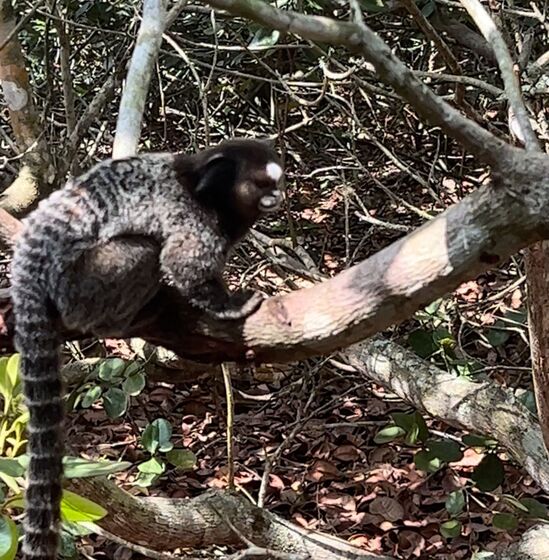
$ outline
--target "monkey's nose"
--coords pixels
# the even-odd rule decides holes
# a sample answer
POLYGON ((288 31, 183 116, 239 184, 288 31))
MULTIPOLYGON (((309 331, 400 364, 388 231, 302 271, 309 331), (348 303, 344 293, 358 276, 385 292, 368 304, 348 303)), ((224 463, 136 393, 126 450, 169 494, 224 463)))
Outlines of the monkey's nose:
POLYGON ((261 211, 266 212, 273 212, 279 209, 283 200, 283 195, 281 191, 277 189, 273 191, 268 195, 264 195, 260 200, 259 205, 261 211))

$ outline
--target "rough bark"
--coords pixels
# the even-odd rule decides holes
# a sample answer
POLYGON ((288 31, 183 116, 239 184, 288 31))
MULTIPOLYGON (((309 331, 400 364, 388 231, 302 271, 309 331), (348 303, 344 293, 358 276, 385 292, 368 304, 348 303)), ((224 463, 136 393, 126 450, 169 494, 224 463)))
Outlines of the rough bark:
POLYGON ((516 399, 512 391, 489 381, 474 382, 442 370, 423 360, 413 353, 390 341, 377 337, 353 346, 345 351, 345 355, 353 366, 366 377, 385 387, 418 409, 449 424, 493 438, 509 451, 516 461, 523 466, 540 487, 549 493, 549 461, 545 452, 540 425, 526 407, 516 399))
POLYGON ((68 484, 70 489, 103 505, 112 513, 97 523, 101 527, 129 542, 157 550, 172 550, 176 548, 202 548, 213 545, 238 545, 242 543, 238 535, 231 529, 226 520, 230 521, 240 534, 244 535, 257 546, 316 560, 392 560, 388 557, 369 553, 350 545, 343 540, 300 528, 263 509, 256 507, 243 496, 215 490, 207 492, 192 500, 157 498, 139 499, 125 492, 107 479, 75 479, 68 484), (157 538, 151 539, 152 533, 157 538))
POLYGON ((0 195, 0 208, 6 209, 15 215, 21 215, 33 206, 39 198, 51 191, 50 181, 54 175, 46 145, 40 133, 38 116, 32 100, 32 92, 20 43, 15 32, 16 22, 11 0, 0 0, 0 45, 4 45, 0 50, 0 83, 8 109, 11 127, 20 151, 25 154, 23 158, 24 163, 16 180, 0 195))

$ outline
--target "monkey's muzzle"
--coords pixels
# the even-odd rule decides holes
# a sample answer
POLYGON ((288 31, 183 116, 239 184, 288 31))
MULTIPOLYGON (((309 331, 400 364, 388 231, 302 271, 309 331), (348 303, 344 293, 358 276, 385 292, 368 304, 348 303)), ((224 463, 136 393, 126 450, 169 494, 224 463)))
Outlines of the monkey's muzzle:
POLYGON ((282 203, 283 199, 283 193, 279 190, 274 190, 268 195, 262 196, 259 202, 259 208, 262 212, 267 213, 271 213, 277 211, 280 207, 282 203))

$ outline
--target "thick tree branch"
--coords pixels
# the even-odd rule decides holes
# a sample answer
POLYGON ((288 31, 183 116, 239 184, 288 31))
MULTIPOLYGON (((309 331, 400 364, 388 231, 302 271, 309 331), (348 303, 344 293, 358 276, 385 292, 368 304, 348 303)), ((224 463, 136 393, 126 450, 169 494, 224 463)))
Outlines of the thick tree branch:
MULTIPOLYGON (((481 188, 417 230, 399 240, 361 263, 314 287, 270 298, 245 322, 214 322, 196 314, 173 290, 166 288, 144 309, 132 329, 122 335, 140 337, 174 351, 180 356, 200 361, 247 360, 288 362, 309 356, 323 354, 359 341, 409 317, 426 304, 456 288, 459 284, 502 262, 522 248, 549 236, 549 159, 544 156, 510 148, 512 156, 502 163, 503 175, 492 184, 481 188)), ((127 251, 124 241, 118 241, 96 251, 88 265, 93 268, 93 259, 101 260, 101 251, 127 251)), ((148 246, 142 250, 155 252, 155 248, 148 246)))
POLYGON ((0 196, 0 207, 14 214, 21 215, 35 204, 38 199, 50 191, 50 181, 54 178, 47 147, 39 129, 38 116, 32 98, 32 92, 21 46, 17 36, 17 27, 11 0, 0 0, 0 84, 8 109, 11 127, 18 146, 23 154, 23 165, 17 178, 0 196))
POLYGON ((542 435, 539 424, 527 408, 517 400, 512 391, 490 381, 474 382, 442 370, 420 358, 413 353, 392 342, 378 336, 346 349, 344 354, 348 360, 362 375, 385 387, 413 406, 448 424, 496 439, 521 464, 540 487, 549 493, 549 460, 545 453, 542 435))
POLYGON ((300 528, 267 511, 253 505, 244 496, 218 491, 209 491, 192 500, 159 498, 139 499, 125 492, 106 479, 83 478, 70 481, 70 489, 103 505, 113 513, 98 522, 99 526, 131 543, 140 544, 156 550, 168 550, 178 548, 202 548, 213 545, 241 545, 242 541, 225 520, 229 519, 235 528, 257 546, 316 560, 392 560, 388 557, 377 555, 355 548, 343 540, 300 528), (156 539, 151 539, 151 534, 157 535, 156 539))

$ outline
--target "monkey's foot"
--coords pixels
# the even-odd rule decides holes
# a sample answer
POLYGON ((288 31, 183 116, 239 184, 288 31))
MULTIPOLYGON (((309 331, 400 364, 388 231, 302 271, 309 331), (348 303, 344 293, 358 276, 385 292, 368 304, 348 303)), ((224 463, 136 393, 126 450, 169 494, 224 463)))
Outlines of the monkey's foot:
POLYGON ((228 300, 224 302, 222 306, 208 306, 205 310, 208 315, 218 320, 237 320, 245 318, 249 316, 255 312, 266 298, 262 293, 248 290, 244 290, 231 294, 228 300))

